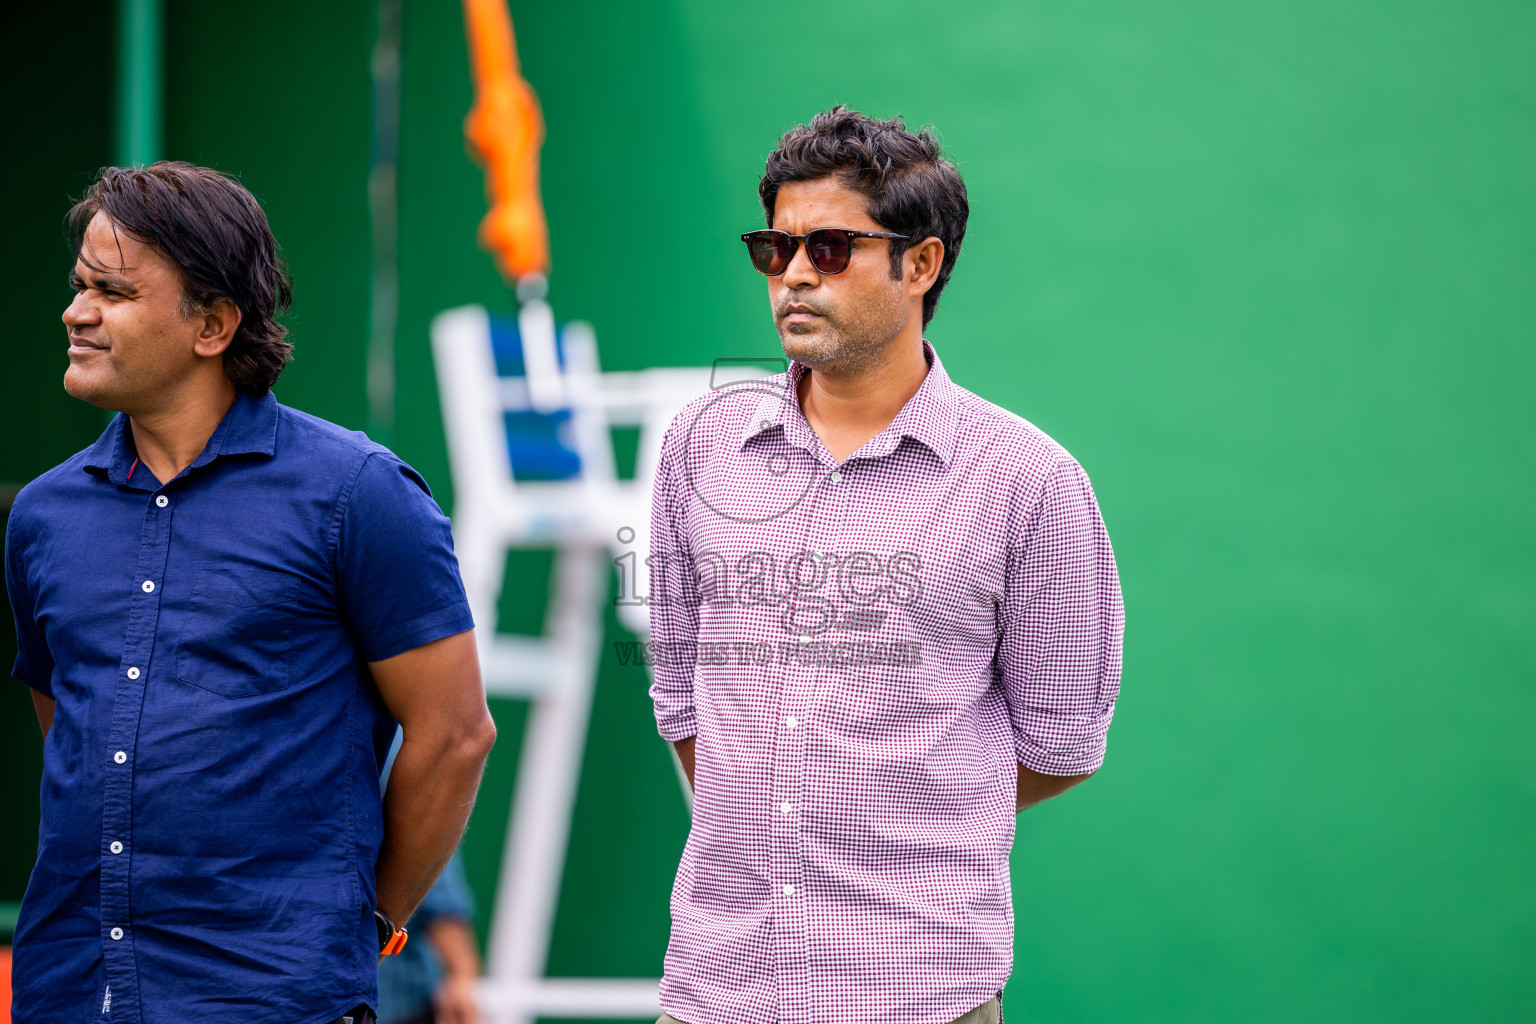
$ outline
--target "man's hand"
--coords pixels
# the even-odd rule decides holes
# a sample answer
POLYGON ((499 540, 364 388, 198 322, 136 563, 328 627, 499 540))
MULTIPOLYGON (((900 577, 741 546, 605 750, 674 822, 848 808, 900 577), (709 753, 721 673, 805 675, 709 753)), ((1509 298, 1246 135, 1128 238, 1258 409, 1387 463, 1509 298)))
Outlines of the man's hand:
POLYGON ((434 994, 434 1006, 437 1024, 478 1024, 480 1017, 475 993, 476 978, 447 977, 439 985, 434 994))
POLYGON ((406 921, 443 869, 462 835, 496 731, 486 704, 473 632, 467 631, 369 665, 382 699, 403 729, 403 739, 391 772, 384 801, 385 833, 377 865, 377 906, 398 923, 406 921))
POLYGON ((1059 794, 1091 777, 1092 772, 1080 775, 1058 776, 1039 773, 1019 764, 1018 769, 1016 795, 1016 813, 1059 794))
POLYGON ((674 742, 673 745, 688 781, 691 791, 694 787, 695 747, 696 737, 689 737, 674 742))
POLYGON ((445 970, 445 976, 433 994, 437 1024, 478 1024, 480 1018, 476 994, 476 983, 481 967, 475 935, 468 922, 456 917, 445 916, 434 919, 428 927, 426 937, 437 952, 445 970))

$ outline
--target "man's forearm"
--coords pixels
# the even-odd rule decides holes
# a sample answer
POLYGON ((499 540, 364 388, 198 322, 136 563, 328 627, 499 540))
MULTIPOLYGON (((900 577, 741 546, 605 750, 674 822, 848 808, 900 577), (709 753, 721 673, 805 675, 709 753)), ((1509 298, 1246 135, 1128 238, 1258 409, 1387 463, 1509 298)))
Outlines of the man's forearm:
POLYGON ((390 774, 384 805, 385 833, 376 869, 378 907, 399 924, 405 922, 441 872, 462 837, 495 731, 487 718, 486 727, 452 739, 414 740, 409 731, 405 734, 390 774))
POLYGON ((45 739, 52 726, 55 709, 55 700, 45 696, 35 690, 29 690, 32 698, 42 734, 45 739))
POLYGON ((1068 790, 1090 777, 1093 773, 1063 776, 1049 775, 1037 772, 1019 764, 1017 774, 1016 813, 1068 790))
POLYGON ((454 917, 439 917, 434 919, 428 927, 428 938, 438 956, 446 975, 456 977, 477 978, 482 968, 473 929, 467 921, 454 917))

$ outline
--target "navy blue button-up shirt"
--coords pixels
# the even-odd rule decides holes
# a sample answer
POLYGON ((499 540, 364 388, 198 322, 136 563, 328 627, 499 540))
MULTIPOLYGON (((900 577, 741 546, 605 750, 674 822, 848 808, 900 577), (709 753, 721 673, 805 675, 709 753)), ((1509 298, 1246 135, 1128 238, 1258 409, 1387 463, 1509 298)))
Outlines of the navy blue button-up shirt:
POLYGON ((6 535, 6 581, 18 625, 17 677, 57 703, 45 744, 38 857, 14 936, 13 1015, 16 1021, 324 1022, 376 997, 375 863, 383 832, 379 772, 396 725, 381 701, 366 664, 472 628, 446 521, 419 475, 368 438, 280 405, 271 395, 238 398, 194 464, 163 486, 136 458, 126 417, 118 416, 95 445, 29 484, 16 499, 6 535))

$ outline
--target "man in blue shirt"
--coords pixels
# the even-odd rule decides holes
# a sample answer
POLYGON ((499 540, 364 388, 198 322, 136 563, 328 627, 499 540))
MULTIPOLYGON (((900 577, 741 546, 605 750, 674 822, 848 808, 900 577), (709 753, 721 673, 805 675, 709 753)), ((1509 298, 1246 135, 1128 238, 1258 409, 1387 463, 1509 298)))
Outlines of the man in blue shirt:
POLYGON ((365 437, 279 405, 269 390, 291 350, 276 319, 290 299, 286 271, 262 210, 246 189, 212 171, 183 163, 107 169, 70 214, 75 298, 63 315, 69 338, 68 393, 119 414, 96 444, 29 484, 16 499, 5 539, 5 573, 20 643, 14 674, 30 686, 45 737, 38 855, 14 938, 12 1018, 20 1024, 61 1021, 322 1022, 372 1017, 378 954, 400 944, 394 923, 407 920, 459 841, 495 731, 488 713, 448 524, 415 471, 365 437), (382 802, 378 774, 398 722, 405 736, 382 802))

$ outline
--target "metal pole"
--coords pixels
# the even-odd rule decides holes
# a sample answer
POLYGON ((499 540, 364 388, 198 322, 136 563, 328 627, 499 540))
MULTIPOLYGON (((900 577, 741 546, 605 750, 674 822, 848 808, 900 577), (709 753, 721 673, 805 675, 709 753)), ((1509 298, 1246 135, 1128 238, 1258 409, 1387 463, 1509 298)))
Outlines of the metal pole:
POLYGON ((159 160, 162 152, 163 36, 162 0, 119 0, 118 96, 116 153, 118 164, 143 165, 159 160))
POLYGON ((373 258, 372 269, 369 337, 366 355, 366 383, 369 411, 369 431, 375 440, 392 444, 396 405, 396 378, 395 351, 399 304, 398 229, 398 175, 402 0, 379 0, 377 7, 377 35, 371 63, 373 116, 372 154, 368 185, 373 258))

